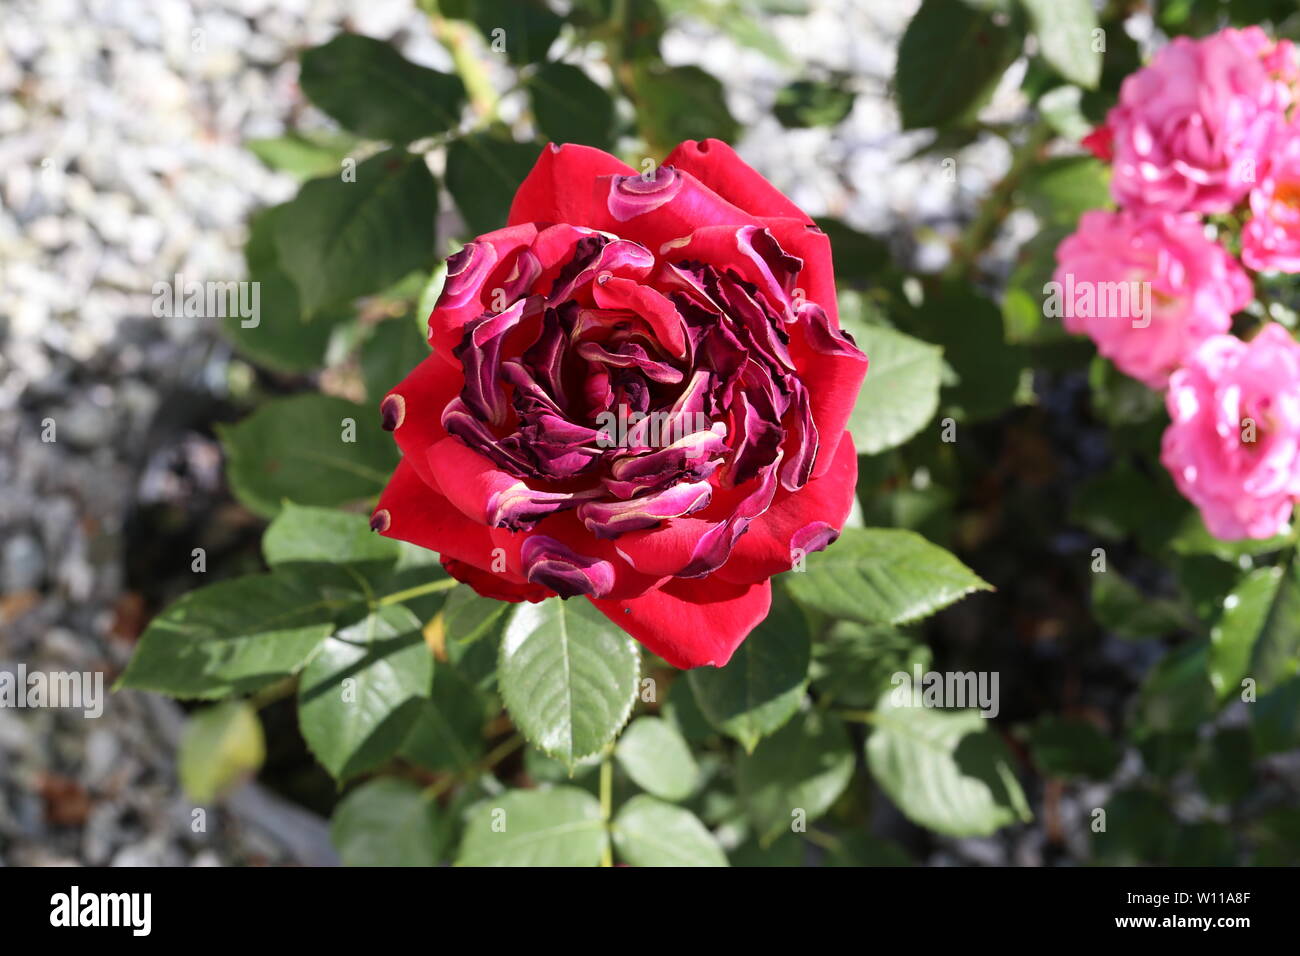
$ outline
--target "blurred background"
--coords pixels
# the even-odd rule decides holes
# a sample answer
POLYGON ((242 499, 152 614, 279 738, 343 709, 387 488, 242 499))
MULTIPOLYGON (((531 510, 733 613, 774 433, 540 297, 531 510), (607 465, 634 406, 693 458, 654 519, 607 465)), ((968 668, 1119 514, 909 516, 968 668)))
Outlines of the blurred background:
MULTIPOLYGON (((176 276, 223 281, 244 278, 249 215, 292 197, 304 177, 337 168, 337 125, 309 105, 298 87, 298 54, 345 29, 389 41, 416 63, 452 72, 459 56, 476 60, 499 100, 500 118, 525 138, 528 102, 488 40, 406 0, 8 0, 0 9, 0 669, 103 670, 115 677, 152 614, 195 584, 190 549, 203 546, 211 568, 233 570, 255 563, 260 522, 228 494, 214 426, 243 416, 258 393, 295 388, 294 369, 269 379, 242 356, 216 319, 154 318, 152 286, 176 276), (58 442, 41 441, 43 421, 57 421, 58 442)), ((1030 61, 1016 58, 979 111, 979 123, 956 136, 903 128, 891 92, 897 45, 920 0, 662 0, 635 5, 669 66, 700 65, 722 83, 724 133, 747 160, 815 218, 831 217, 883 244, 899 269, 928 275, 948 268, 954 242, 1013 162, 1012 140, 1031 114, 1030 61), (787 92, 802 79, 836 92, 806 103, 787 92)), ((174 764, 184 716, 181 706, 152 694, 114 694, 98 720, 67 711, 0 709, 0 862, 7 864, 222 865, 336 862, 326 822, 337 793, 301 746, 291 713, 265 712, 270 750, 262 775, 216 808, 206 832, 195 833, 174 764)), ((951 662, 1003 669, 1004 717, 1020 720, 1070 705, 1113 717, 1159 651, 1102 635, 1069 662, 1057 641, 1088 600, 1022 538, 1042 532, 1043 552, 1078 555, 1088 539, 1043 523, 1062 517, 1060 490, 1039 494, 1026 517, 1005 499, 1058 481, 1057 458, 1094 473, 1107 464, 1104 433, 1070 418, 1082 382, 1065 380, 1038 391, 1047 424, 1002 423, 962 502, 938 506, 956 533, 971 566, 1002 589, 1000 598, 949 613, 932 636, 951 662)), ((1032 790, 1035 820, 987 838, 955 839, 921 833, 889 809, 877 815, 876 828, 906 845, 915 861, 941 865, 1087 861, 1086 807, 1101 806, 1141 762, 1130 752, 1111 779, 1066 789, 1054 783, 1032 790)), ((1039 231, 1040 219, 1019 205, 1002 212, 981 255, 979 282, 992 289, 1013 273, 1021 245, 1039 231)), ((1140 4, 1120 4, 1134 55, 1155 43, 1157 24, 1140 4)), ((609 66, 565 30, 554 45, 600 80, 609 66)), ((1279 758, 1260 793, 1295 795, 1300 768, 1279 758)), ((897 523, 920 524, 937 508, 921 486, 889 507, 926 509, 897 523)), ((440 236, 464 235, 457 212, 445 203, 440 236)), ((838 266, 854 268, 855 247, 837 246, 838 266)), ((346 329, 327 345, 347 351, 346 329)))

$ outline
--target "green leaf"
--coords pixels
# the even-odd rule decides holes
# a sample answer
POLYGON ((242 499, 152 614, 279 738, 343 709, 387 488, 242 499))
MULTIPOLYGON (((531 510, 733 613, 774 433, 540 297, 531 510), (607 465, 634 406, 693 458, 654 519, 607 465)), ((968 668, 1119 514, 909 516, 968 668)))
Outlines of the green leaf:
POLYGON ((1148 674, 1139 693, 1138 708, 1141 734, 1169 734, 1193 730, 1214 712, 1214 693, 1207 674, 1208 641, 1200 641, 1181 646, 1167 653, 1148 674))
POLYGON ((357 34, 341 33, 324 45, 307 50, 302 55, 299 85, 310 100, 349 130, 366 138, 402 143, 445 132, 458 124, 467 97, 460 78, 409 62, 387 43, 357 34))
POLYGON ((610 743, 629 718, 636 695, 640 659, 635 643, 585 600, 552 599, 519 607, 502 635, 498 673, 501 692, 513 720, 527 739, 543 751, 571 766, 610 743))
POLYGON ((786 579, 795 600, 832 617, 868 624, 900 624, 926 617, 974 591, 992 588, 946 550, 936 547, 914 532, 896 529, 846 529, 838 540, 824 551, 807 556, 805 572, 791 572, 786 579))
POLYGON ((118 686, 158 692, 181 698, 225 696, 237 688, 253 689, 294 673, 332 630, 341 603, 324 599, 315 583, 296 573, 278 572, 219 582, 188 592, 149 623, 118 686))
POLYGON ((608 150, 612 142, 614 119, 614 104, 609 94, 579 67, 563 63, 544 63, 528 81, 528 87, 538 128, 545 138, 555 143, 578 143, 608 150))
POLYGON ((784 48, 780 40, 765 26, 763 13, 807 13, 806 5, 785 0, 759 0, 755 3, 744 0, 714 0, 703 4, 695 0, 658 0, 658 4, 671 18, 697 26, 703 23, 724 32, 738 44, 760 52, 782 66, 793 67, 797 63, 784 48))
POLYGON ((1265 567, 1253 570, 1240 581, 1223 601, 1221 616, 1210 632, 1209 677, 1219 701, 1241 693, 1243 679, 1249 675, 1253 649, 1260 634, 1265 626, 1284 577, 1284 569, 1279 567, 1265 567))
POLYGON ((1089 381, 1093 411, 1105 422, 1113 427, 1146 423, 1165 413, 1163 397, 1140 382, 1122 373, 1110 362, 1100 356, 1095 356, 1089 365, 1089 381))
POLYGON ((486 718, 484 697, 452 666, 437 666, 434 675, 432 692, 428 700, 419 701, 417 716, 400 750, 401 756, 426 770, 437 771, 469 771, 483 755, 485 748, 483 728, 486 718))
POLYGON ((357 145, 357 141, 350 136, 333 133, 307 132, 291 132, 279 137, 250 140, 245 143, 248 149, 270 168, 288 173, 301 180, 330 175, 336 175, 341 171, 342 162, 357 145))
POLYGON ((1256 752, 1261 755, 1290 751, 1300 746, 1300 678, 1292 678, 1250 704, 1251 730, 1256 752))
POLYGON ((604 755, 599 754, 583 760, 571 769, 560 762, 531 747, 526 747, 524 751, 524 771, 531 780, 540 783, 581 785, 586 791, 594 795, 598 793, 598 784, 595 773, 605 759, 604 755))
POLYGON ((1253 845, 1253 853, 1250 863, 1255 866, 1293 866, 1300 857, 1300 809, 1289 807, 1278 807, 1253 818, 1246 824, 1245 831, 1253 845))
POLYGON ((1020 52, 1021 40, 1019 33, 996 23, 992 12, 980 10, 961 0, 925 0, 909 24, 899 45, 894 84, 904 130, 938 126, 971 117, 988 98, 1001 77, 1020 52))
POLYGON ((848 426, 859 454, 875 454, 900 445, 915 435, 932 420, 938 407, 942 365, 942 351, 937 347, 884 327, 864 326, 853 330, 859 346, 869 357, 870 367, 858 397, 848 426))
POLYGON ((1109 865, 1149 865, 1157 862, 1162 858, 1166 846, 1174 839, 1176 832, 1176 821, 1157 796, 1144 790, 1126 790, 1113 795, 1105 807, 1105 829, 1089 831, 1097 861, 1109 865))
POLYGON ((504 52, 511 63, 525 65, 542 61, 559 33, 564 21, 549 9, 543 0, 472 0, 470 16, 491 44, 498 42, 504 43, 504 52))
POLYGON ((818 81, 802 79, 793 81, 778 91, 773 112, 780 123, 787 128, 798 128, 820 126, 834 126, 844 120, 852 110, 855 96, 852 90, 847 87, 843 79, 838 77, 825 81, 818 81))
POLYGON ((314 321, 307 321, 297 288, 281 264, 274 240, 278 219, 285 214, 288 203, 262 210, 253 217, 245 250, 250 282, 257 291, 257 314, 247 317, 234 310, 222 320, 222 333, 242 355, 261 365, 281 372, 296 373, 314 370, 324 363, 327 348, 335 326, 347 317, 342 311, 334 311, 317 316, 314 321))
POLYGON ((1296 541, 1296 532, 1294 528, 1289 532, 1264 539, 1245 538, 1236 540, 1222 540, 1211 535, 1197 510, 1185 510, 1178 515, 1182 520, 1169 542, 1170 548, 1179 555, 1208 555, 1227 561, 1235 562, 1245 555, 1251 557, 1265 555, 1290 547, 1296 541))
POLYGON ((1243 578, 1243 570, 1235 565, 1210 556, 1196 555, 1183 556, 1175 555, 1170 563, 1177 577, 1180 593, 1184 602, 1191 607, 1198 621, 1205 625, 1217 624, 1222 614, 1224 601, 1243 578))
POLYGON ((1090 133, 1094 125, 1083 115, 1082 106, 1083 92, 1079 87, 1072 85, 1062 85, 1048 90, 1038 97, 1037 104, 1038 109, 1043 118, 1060 137, 1072 142, 1078 142, 1090 133))
POLYGON ((895 706, 892 692, 881 697, 866 746, 867 763, 874 779, 908 819, 935 832, 951 836, 987 836, 1013 822, 1033 819, 1003 743, 977 711, 895 706))
POLYGON ((725 854, 712 834, 690 811, 643 794, 633 798, 619 810, 612 824, 612 834, 616 851, 621 860, 637 867, 724 867, 729 865, 725 854))
POLYGON ((331 838, 345 866, 384 867, 392 866, 411 867, 436 866, 442 851, 443 837, 439 826, 436 801, 425 797, 418 786, 408 781, 384 777, 369 781, 350 792, 335 810, 331 823, 331 838))
POLYGON ((888 626, 868 626, 849 621, 838 621, 814 646, 814 658, 811 673, 819 704, 855 708, 872 708, 882 692, 893 686, 892 677, 899 672, 911 674, 917 666, 923 672, 929 669, 931 655, 928 647, 907 634, 888 626))
POLYGON ((1042 718, 1029 730, 1029 742, 1035 762, 1044 774, 1061 777, 1084 777, 1097 780, 1107 779, 1118 765, 1121 757, 1120 748, 1092 723, 1085 720, 1049 715, 1042 718))
POLYGON ((1187 629, 1193 625, 1187 612, 1175 601, 1150 597, 1141 593, 1114 569, 1093 573, 1091 595, 1093 612, 1099 624, 1122 637, 1133 639, 1162 637, 1187 629))
POLYGON ((504 614, 513 607, 510 603, 480 596, 466 585, 460 585, 450 592, 442 609, 440 626, 446 641, 461 645, 468 645, 488 635, 500 623, 504 614))
POLYGON ((1211 802, 1226 806, 1243 798, 1253 789, 1254 783, 1252 770, 1253 744, 1251 730, 1245 727, 1220 728, 1202 744, 1196 763, 1197 781, 1211 802))
POLYGON ((1191 727, 1166 731, 1138 727, 1132 735, 1147 770, 1155 777, 1167 782, 1185 771, 1191 763, 1198 744, 1197 730, 1191 727))
POLYGON ((716 730, 703 713, 696 698, 688 677, 689 671, 678 675, 669 685, 666 698, 661 705, 661 713, 688 742, 700 743, 716 736, 716 730))
POLYGON ((620 737, 615 753, 620 766, 636 784, 649 793, 668 801, 681 801, 694 791, 699 775, 699 771, 689 746, 674 726, 662 718, 644 715, 632 722, 620 737))
POLYGON ((298 700, 300 728, 310 750, 333 777, 343 779, 373 768, 397 752, 418 714, 413 704, 429 696, 433 675, 434 659, 422 638, 420 621, 409 610, 396 604, 375 610, 326 640, 301 676, 298 700))
POLYGON ((786 723, 797 710, 807 687, 811 648, 807 623, 799 607, 792 602, 780 587, 774 587, 772 607, 767 617, 735 651, 728 664, 721 668, 695 668, 686 675, 698 707, 715 728, 740 742, 746 751, 752 752, 760 739, 773 733, 786 723))
POLYGON ((1166 847, 1165 860, 1170 867, 1226 867, 1237 864, 1236 842, 1233 832, 1221 824, 1205 822, 1178 824, 1166 847))
POLYGON ((514 790, 483 802, 468 819, 456 863, 463 866, 596 866, 604 853, 608 837, 601 815, 600 803, 590 794, 574 787, 557 787, 543 791, 514 790))
POLYGON ((324 394, 303 394, 267 402, 247 418, 233 426, 217 427, 227 458, 227 477, 236 498, 256 513, 269 518, 277 514, 286 498, 308 505, 329 506, 369 498, 381 492, 399 459, 391 437, 381 429, 376 409, 324 394))
POLYGON ((1292 556, 1277 589, 1266 619, 1255 643, 1250 662, 1249 676, 1254 677, 1259 693, 1266 693, 1300 674, 1300 561, 1292 556))
POLYGON ((429 269, 435 252, 435 224, 438 208, 437 185, 421 156, 391 149, 356 165, 354 182, 338 176, 315 179, 305 184, 295 199, 281 208, 274 221, 275 245, 280 263, 299 291, 304 311, 312 315, 322 307, 384 290, 413 271, 429 269))
POLYGON ((829 854, 826 865, 834 867, 888 867, 912 865, 912 861, 904 850, 890 841, 878 838, 866 833, 859 832, 840 836, 829 854))
POLYGON ((816 711, 808 711, 759 744, 753 753, 738 755, 736 769, 737 790, 762 843, 769 843, 796 823, 808 823, 824 815, 847 786, 852 776, 855 762, 850 739, 840 722, 816 711))
POLYGON ((505 226, 512 200, 520 185, 537 161, 539 149, 536 143, 518 143, 481 131, 459 138, 448 145, 445 178, 446 186, 462 216, 471 235, 480 235, 505 226))
POLYGON ((366 393, 371 402, 376 402, 399 383, 417 365, 431 353, 428 342, 417 326, 405 315, 378 323, 362 347, 360 361, 362 373, 366 384, 366 393))
POLYGON ((1045 287, 1052 280, 1056 266, 1055 250, 1070 230, 1060 227, 1046 227, 1021 246, 1017 253, 1015 266, 1003 292, 1002 313, 1005 340, 1011 344, 1048 343, 1055 344, 1069 341, 1059 318, 1044 315, 1045 287))
POLYGON ((788 833, 780 836, 765 847, 758 839, 751 836, 738 846, 728 852, 731 865, 737 867, 799 867, 804 864, 805 844, 795 833, 788 833))
POLYGON ((1020 191, 1023 200, 1044 225, 1073 229, 1083 213, 1093 209, 1105 208, 1110 204, 1109 179, 1109 168, 1093 156, 1050 157, 1034 164, 1028 169, 1020 191))
POLYGON ((1188 506, 1178 493, 1164 468, 1153 471, 1139 471, 1124 460, 1084 483, 1079 489, 1069 519, 1103 538, 1122 539, 1132 533, 1146 550, 1159 550, 1174 532, 1187 512, 1188 506))
POLYGON ((284 507, 264 532, 261 544, 264 558, 270 566, 300 562, 337 562, 396 561, 403 552, 402 542, 378 535, 371 528, 366 515, 286 502, 284 507))
MULTIPOLYGON (((501 637, 506 626, 512 618, 516 606, 507 604, 505 610, 486 627, 482 637, 466 642, 444 637, 443 646, 451 663, 472 685, 482 691, 495 693, 497 689, 497 672, 501 637)), ((439 622, 434 621, 429 628, 430 641, 435 647, 433 627, 439 622)))
POLYGON ((715 77, 696 66, 668 67, 657 61, 639 60, 634 65, 632 82, 639 130, 654 154, 665 155, 677 144, 688 139, 703 140, 711 137, 733 143, 742 129, 727 108, 723 85, 715 77))
POLYGON ((923 338, 942 346, 945 363, 955 377, 955 381, 945 381, 944 395, 966 419, 979 420, 994 417, 1009 408, 1014 402, 1026 356, 1023 349, 1005 342, 1002 312, 992 301, 964 285, 948 283, 934 295, 927 295, 922 305, 911 316, 915 332, 923 338))
POLYGON ((1038 40, 1042 57, 1064 78, 1088 89, 1096 89, 1102 73, 1102 55, 1093 46, 1094 40, 1093 33, 1098 30, 1098 19, 1091 0, 1019 0, 1028 12, 1032 28, 1038 40))
POLYGON ((230 700, 195 712, 189 719, 182 738, 178 756, 178 774, 186 793, 195 803, 204 804, 256 773, 265 759, 265 741, 257 712, 244 701, 230 700))

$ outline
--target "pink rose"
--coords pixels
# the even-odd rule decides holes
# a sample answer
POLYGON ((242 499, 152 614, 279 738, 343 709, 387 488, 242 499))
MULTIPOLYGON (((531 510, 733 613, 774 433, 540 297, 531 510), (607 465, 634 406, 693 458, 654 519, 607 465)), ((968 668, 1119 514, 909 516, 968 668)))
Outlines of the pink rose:
POLYGON ((1250 205, 1253 216, 1244 228, 1242 236, 1242 260, 1251 268, 1260 271, 1300 272, 1300 128, 1292 126, 1288 128, 1275 149, 1267 175, 1250 195, 1250 205))
POLYGON ((1275 44, 1257 26, 1241 30, 1225 30, 1200 40, 1178 37, 1158 52, 1150 65, 1124 79, 1119 101, 1105 121, 1113 138, 1114 169, 1111 192, 1120 205, 1143 205, 1170 211, 1226 212, 1238 203, 1264 173, 1272 141, 1293 98, 1289 84, 1294 78, 1295 64, 1292 46, 1286 42, 1275 44))
POLYGON ((1161 458, 1182 493, 1199 508, 1210 532, 1220 539, 1268 538, 1282 531, 1290 517, 1294 500, 1300 493, 1300 347, 1282 326, 1271 323, 1248 343, 1227 334, 1208 338, 1171 378, 1166 404, 1173 422, 1164 433, 1161 458))
POLYGON ((1229 330, 1232 314, 1247 306, 1253 293, 1250 281, 1235 259, 1216 243, 1206 237, 1200 221, 1192 215, 1126 210, 1118 212, 1095 210, 1082 215, 1078 230, 1061 243, 1055 252, 1058 264, 1054 277, 1061 299, 1061 316, 1067 331, 1092 337, 1099 350, 1123 372, 1156 390, 1164 387, 1171 372, 1207 337, 1229 330))

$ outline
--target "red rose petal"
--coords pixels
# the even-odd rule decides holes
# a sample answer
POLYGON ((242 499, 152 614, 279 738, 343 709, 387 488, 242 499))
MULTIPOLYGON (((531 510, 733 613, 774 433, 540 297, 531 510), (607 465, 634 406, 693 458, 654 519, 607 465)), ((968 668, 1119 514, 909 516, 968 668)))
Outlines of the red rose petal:
POLYGON ((590 599, 595 607, 639 642, 673 666, 685 669, 709 665, 721 667, 729 661, 735 649, 767 615, 771 601, 771 584, 766 580, 747 586, 734 585, 712 577, 696 580, 673 580, 662 588, 628 600, 590 599))
POLYGON ((523 537, 475 523, 467 518, 442 495, 423 481, 409 458, 403 458, 381 495, 375 514, 386 519, 371 523, 384 536, 405 541, 474 566, 499 576, 502 580, 521 585, 527 583, 521 572, 519 547, 523 537), (497 571, 494 566, 500 567, 504 558, 504 570, 497 571))
POLYGON ((665 165, 673 165, 690 173, 706 186, 733 205, 757 217, 784 217, 811 222, 805 213, 759 173, 741 159, 729 145, 717 139, 707 139, 703 141, 684 141, 675 148, 664 161, 665 165))
POLYGON ((516 584, 506 580, 501 575, 486 571, 467 563, 442 555, 441 562, 443 567, 451 576, 470 587, 482 597, 518 603, 525 600, 531 603, 535 603, 555 595, 554 591, 540 585, 530 583, 516 584))
POLYGON ((426 484, 438 489, 437 477, 426 461, 426 450, 447 436, 441 424, 443 410, 449 402, 459 394, 463 381, 459 368, 451 365, 437 352, 424 359, 385 397, 400 396, 402 408, 401 420, 393 430, 394 437, 406 460, 410 462, 426 484))
POLYGON ((841 530, 853 506, 857 475, 857 457, 850 434, 844 431, 833 454, 828 456, 829 466, 825 472, 794 493, 779 493, 770 508, 750 524, 748 532, 736 543, 729 559, 714 575, 737 583, 750 583, 790 569, 792 565, 792 549, 801 545, 794 538, 809 525, 820 522, 841 530))
POLYGON ((600 188, 599 177, 634 174, 634 170, 613 156, 598 149, 581 145, 552 143, 543 148, 536 163, 517 191, 511 206, 507 224, 512 226, 523 223, 564 223, 580 226, 590 226, 609 217, 604 204, 609 182, 603 181, 604 193, 600 188))
MULTIPOLYGON (((469 266, 460 285, 450 275, 428 320, 429 340, 436 352, 455 365, 459 365, 451 350, 460 343, 464 335, 463 326, 492 308, 495 288, 502 288, 516 264, 516 253, 531 246, 538 235, 538 229, 531 222, 490 232, 477 238, 465 248, 478 245, 485 264, 480 270, 469 266)), ((449 266, 467 250, 448 260, 449 266)))

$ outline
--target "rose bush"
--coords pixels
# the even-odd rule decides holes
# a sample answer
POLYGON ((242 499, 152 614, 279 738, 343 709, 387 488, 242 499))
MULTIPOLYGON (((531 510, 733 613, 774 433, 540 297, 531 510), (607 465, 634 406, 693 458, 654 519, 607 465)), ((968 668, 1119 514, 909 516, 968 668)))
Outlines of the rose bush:
POLYGON ((1161 458, 1179 488, 1199 509, 1210 533, 1222 539, 1271 538, 1286 530, 1300 487, 1300 460, 1294 447, 1294 393, 1299 386, 1291 334, 1274 322, 1248 329, 1250 345, 1228 335, 1233 316, 1251 305, 1256 288, 1236 258, 1209 234, 1202 213, 1238 213, 1211 227, 1238 250, 1246 267, 1262 271, 1297 272, 1297 120, 1292 114, 1300 62, 1290 41, 1273 42, 1259 27, 1224 30, 1199 40, 1178 38, 1123 83, 1119 104, 1083 142, 1113 165, 1111 187, 1120 212, 1088 211, 1056 251, 1057 275, 1094 289, 1113 283, 1137 283, 1150 291, 1150 314, 1138 317, 1131 309, 1066 319, 1066 329, 1087 334, 1119 370, 1158 390, 1168 385, 1167 403, 1172 422, 1164 436, 1161 458))
MULTIPOLYGON (((1215 1, 1157 5, 921 0, 900 41, 892 86, 905 178, 919 197, 882 195, 872 174, 878 143, 829 134, 825 177, 780 177, 813 130, 757 146, 782 128, 875 120, 854 103, 875 81, 800 57, 784 86, 727 90, 702 67, 665 63, 660 42, 683 21, 780 53, 759 17, 699 22, 686 4, 438 0, 428 22, 455 75, 413 63, 421 38, 341 34, 301 55, 301 92, 340 127, 321 136, 317 111, 257 154, 305 180, 296 196, 253 217, 246 255, 265 313, 259 326, 228 322, 232 423, 218 426, 235 530, 209 564, 216 581, 139 585, 162 610, 145 629, 121 684, 199 701, 180 761, 195 800, 208 800, 268 759, 262 781, 332 816, 333 839, 345 863, 760 865, 994 862, 1208 864, 1295 861, 1299 829, 1283 754, 1298 744, 1300 573, 1292 511, 1298 488, 1297 249, 1294 55, 1215 1), (888 224, 872 235, 827 215, 814 221, 736 155, 770 160, 764 170, 809 207, 888 224), (772 112, 750 132, 731 116, 731 98, 772 112)), ((1292 0, 1260 0, 1275 25, 1296 24, 1292 0)))
POLYGON ((770 577, 835 539, 849 512, 856 484, 857 458, 845 430, 868 360, 838 325, 831 252, 827 235, 721 141, 684 142, 647 175, 601 151, 576 145, 548 145, 515 196, 506 228, 479 236, 449 260, 446 284, 429 319, 431 355, 383 400, 382 411, 403 452, 403 461, 381 497, 372 525, 382 533, 437 551, 449 572, 487 596, 516 600, 583 596, 656 654, 678 667, 722 666, 770 608, 770 577), (621 437, 599 422, 606 413, 634 423, 621 437))

